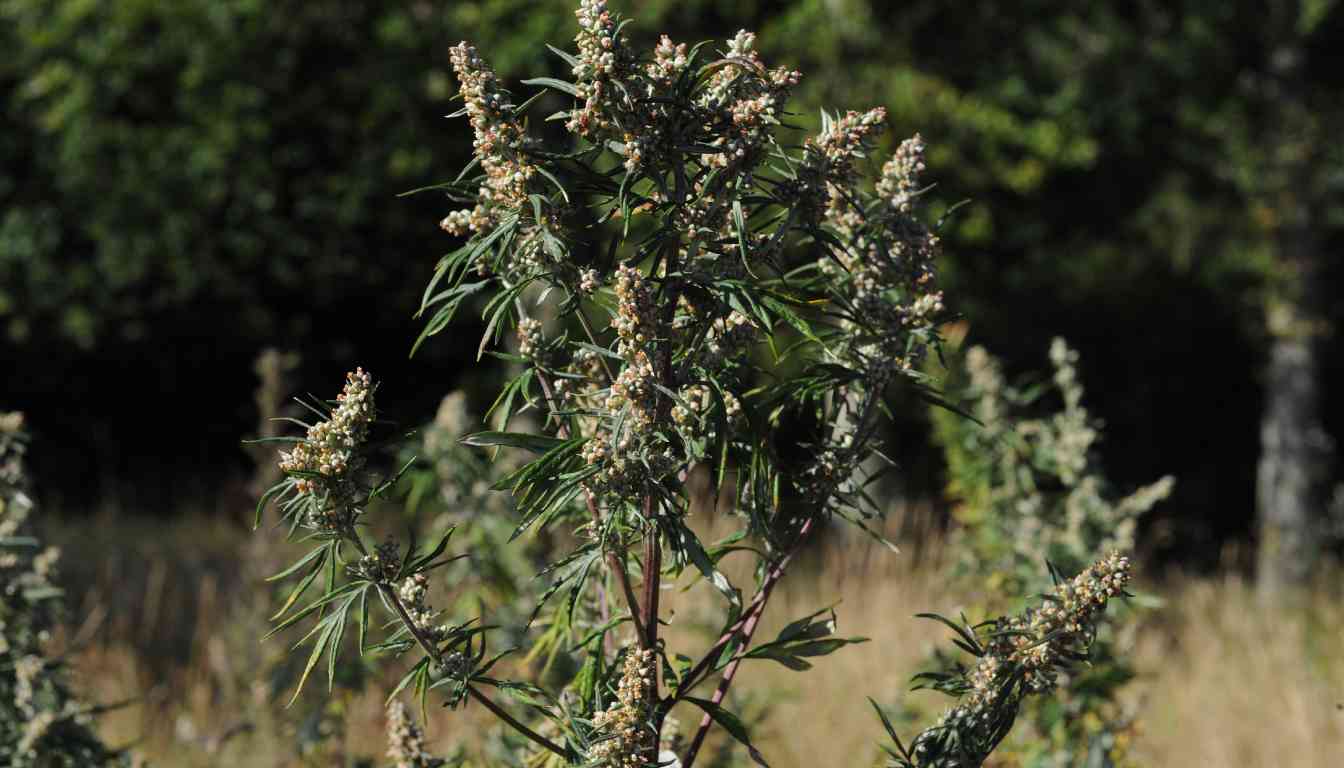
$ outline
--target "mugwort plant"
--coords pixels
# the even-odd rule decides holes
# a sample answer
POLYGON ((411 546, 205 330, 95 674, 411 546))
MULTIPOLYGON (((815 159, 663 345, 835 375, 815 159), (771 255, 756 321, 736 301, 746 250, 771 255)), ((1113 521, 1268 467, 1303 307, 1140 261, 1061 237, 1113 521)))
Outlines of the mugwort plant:
MULTIPOLYGON (((775 662, 796 670, 861 638, 839 636, 830 609, 801 617, 764 642, 756 634, 774 589, 821 527, 845 522, 875 536, 880 504, 867 493, 891 393, 902 386, 938 399, 920 362, 938 347, 945 302, 937 281, 938 235, 926 219, 925 142, 915 134, 879 165, 873 158, 887 122, 884 109, 822 115, 820 133, 803 139, 788 124, 787 101, 801 74, 763 62, 751 33, 693 47, 664 38, 648 53, 632 46, 623 21, 601 0, 582 0, 574 51, 554 48, 571 77, 524 80, 537 93, 517 100, 473 47, 463 42, 450 51, 476 156, 454 181, 433 187, 457 204, 440 227, 465 243, 440 260, 424 293, 422 344, 444 330, 463 307, 481 307, 486 328, 478 352, 508 359, 514 370, 488 414, 495 429, 466 435, 461 443, 512 456, 517 466, 494 483, 513 497, 513 537, 561 531, 567 543, 539 571, 547 586, 531 613, 548 652, 573 659, 572 674, 553 686, 509 678, 508 650, 492 651, 492 616, 451 616, 429 605, 429 586, 448 556, 450 531, 431 546, 365 540, 368 505, 397 479, 372 480, 369 436, 377 425, 376 386, 367 371, 355 370, 336 401, 310 404, 315 416, 280 456, 284 477, 262 499, 315 546, 276 578, 297 581, 274 630, 308 624, 306 677, 325 657, 329 682, 351 631, 361 653, 391 652, 411 659, 394 695, 411 688, 422 702, 485 707, 529 746, 518 759, 554 765, 694 766, 711 729, 721 728, 762 765, 767 760, 726 700, 743 663, 775 662), (710 584, 723 613, 718 638, 699 648, 669 648, 660 600, 666 586, 698 579, 710 584), (709 472, 714 497, 729 500, 738 532, 718 542, 701 541, 691 521, 691 472, 709 472), (753 585, 734 584, 720 567, 726 557, 755 559, 753 585), (674 707, 698 709, 698 724, 682 740, 667 727, 674 707), (550 145, 529 123, 557 121, 568 138, 550 145), (320 582, 322 594, 301 605, 305 592, 320 582), (391 619, 381 637, 375 611, 391 619), (499 351, 510 332, 517 346, 499 351)), ((935 674, 934 686, 958 698, 942 720, 904 745, 890 726, 892 761, 903 766, 979 765, 1006 733, 1023 697, 1052 689, 1059 667, 1083 658, 1095 622, 1129 580, 1129 560, 1114 554, 1057 587, 1037 610, 976 625, 948 621, 974 664, 935 674)), ((394 748, 400 765, 430 764, 403 712, 396 710, 394 748)))

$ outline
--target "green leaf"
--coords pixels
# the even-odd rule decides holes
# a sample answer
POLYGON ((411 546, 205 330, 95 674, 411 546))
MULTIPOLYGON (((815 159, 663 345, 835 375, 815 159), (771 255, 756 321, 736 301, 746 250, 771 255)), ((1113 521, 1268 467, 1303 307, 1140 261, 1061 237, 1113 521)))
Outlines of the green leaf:
POLYGON ((687 696, 684 700, 692 703, 704 710, 707 714, 736 740, 747 748, 752 760, 764 768, 770 768, 761 753, 751 744, 747 728, 737 716, 711 701, 687 696))
POLYGON ((897 733, 893 725, 888 717, 875 700, 869 697, 868 700, 878 715, 888 735, 896 745, 900 752, 900 756, 910 761, 910 755, 897 733))
POLYGON ((516 433, 497 431, 486 431, 466 435, 458 441, 465 445, 476 447, 504 446, 508 447, 523 448, 540 454, 544 454, 560 445, 565 444, 565 440, 549 436, 526 433, 516 433))
POLYGON ((291 592, 287 599, 276 613, 270 617, 271 622, 280 619, 307 590, 322 571, 325 564, 328 547, 324 546, 314 551, 321 554, 310 571, 291 592))
POLYGON ((335 630, 335 624, 331 622, 330 616, 315 627, 314 632, 321 628, 321 633, 317 639, 292 697, 286 706, 292 706, 297 699, 312 670, 326 648, 335 630))
POLYGON ((698 538, 679 518, 673 521, 673 533, 677 537, 670 542, 673 548, 683 553, 708 581, 722 594, 726 597, 735 610, 741 610, 741 592, 735 588, 724 574, 716 568, 698 538))
POLYGON ((571 83, 554 78, 548 77, 540 77, 520 81, 526 85, 533 85, 545 87, 560 91, 569 95, 577 98, 578 94, 576 87, 571 83))
POLYGON ((784 627, 777 635, 776 642, 786 642, 800 640, 813 639, 830 635, 835 629, 835 616, 832 608, 824 608, 814 613, 794 621, 784 627), (815 617, 830 612, 830 618, 822 622, 814 622, 815 617))
POLYGON ((255 514, 253 530, 257 530, 260 526, 265 507, 278 495, 282 495, 291 486, 288 477, 278 482, 267 490, 259 500, 255 510, 255 514))
MULTIPOLYGON (((361 583, 347 583, 305 607, 298 613, 292 616, 270 630, 262 639, 271 637, 296 623, 346 594, 363 586, 361 583)), ((320 572, 320 568, 314 571, 314 576, 320 572)))
POLYGON ((333 689, 335 672, 345 631, 349 609, 364 590, 350 596, 341 606, 334 611, 329 620, 333 621, 335 631, 329 647, 328 662, 328 690, 333 689))
POLYGON ((292 575, 302 569, 306 564, 319 557, 324 556, 328 549, 325 545, 314 549, 294 564, 278 573, 266 578, 266 581, 271 582, 282 580, 292 575))
POLYGON ((546 47, 552 52, 558 56, 568 65, 572 68, 579 64, 579 60, 571 54, 550 44, 546 44, 546 47))
POLYGON ((414 680, 419 676, 425 673, 432 660, 426 655, 410 669, 400 680, 387 697, 385 704, 390 704, 402 690, 403 690, 414 680))
POLYGON ((944 624, 952 629, 960 636, 961 640, 954 640, 959 646, 976 656, 984 656, 984 650, 972 631, 940 615, 932 613, 917 613, 916 617, 934 620, 944 624))
MULTIPOLYGON (((569 195, 559 180, 552 174, 544 168, 540 166, 535 166, 536 170, 545 178, 553 184, 565 199, 566 203, 570 202, 569 195)), ((547 236, 552 239, 555 239, 546 232, 547 236)))
POLYGON ((493 281, 485 280, 452 287, 429 299, 426 306, 441 304, 419 335, 412 347, 410 355, 413 356, 426 339, 440 332, 449 325, 464 300, 474 294, 482 291, 491 285, 493 281))

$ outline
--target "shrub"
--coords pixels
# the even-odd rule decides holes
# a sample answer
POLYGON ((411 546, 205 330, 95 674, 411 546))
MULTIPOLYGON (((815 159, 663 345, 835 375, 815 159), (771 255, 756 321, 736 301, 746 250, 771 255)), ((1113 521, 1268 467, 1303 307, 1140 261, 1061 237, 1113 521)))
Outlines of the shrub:
MULTIPOLYGON (((573 100, 549 119, 562 123, 572 140, 545 145, 525 122, 541 94, 517 104, 475 49, 462 43, 451 54, 475 140, 476 159, 456 180, 436 187, 461 205, 441 225, 467 242, 439 262, 420 309, 429 319, 416 347, 446 328, 461 308, 483 302, 483 355, 509 330, 518 336, 517 353, 489 352, 520 366, 491 409, 496 429, 465 436, 462 444, 527 458, 494 485, 513 494, 513 537, 563 529, 566 545, 537 574, 548 582, 531 618, 547 630, 531 642, 572 659, 574 672, 555 686, 507 678, 509 650, 493 651, 494 616, 449 616, 428 606, 429 578, 448 563, 449 530, 429 546, 365 540, 366 509, 398 479, 369 472, 378 427, 374 381, 363 369, 350 373, 338 399, 308 404, 316 417, 281 455, 284 476, 257 508, 275 504, 292 531, 306 530, 315 548, 279 576, 298 580, 275 631, 311 620, 306 678, 324 657, 330 682, 351 626, 360 649, 413 656, 397 689, 453 707, 474 703, 496 715, 518 737, 517 761, 619 766, 694 765, 709 731, 718 725, 762 765, 766 761, 726 699, 741 664, 775 662, 799 671, 860 638, 838 636, 834 611, 824 609, 799 618, 764 643, 754 637, 775 586, 818 529, 839 520, 868 531, 880 508, 865 492, 864 460, 879 454, 886 396, 904 386, 935 398, 934 383, 920 372, 944 311, 934 269, 939 237, 922 221, 924 142, 907 138, 871 180, 868 158, 884 125, 883 109, 823 116, 821 131, 798 146, 788 144, 785 103, 800 73, 764 65, 744 30, 716 53, 662 39, 648 56, 633 49, 605 2, 585 0, 578 6, 577 54, 555 49, 575 78, 523 81, 573 100), (672 582, 700 580, 716 591, 723 618, 718 640, 688 655, 668 646, 659 596, 672 582), (691 526, 687 477, 699 465, 711 469, 714 495, 730 497, 738 532, 718 542, 703 543, 691 526), (676 706, 698 708, 702 718, 683 746, 663 727, 676 706), (726 556, 754 560, 754 590, 746 592, 719 569, 726 556), (394 627, 379 640, 369 611, 382 605, 394 627), (534 429, 509 431, 519 413, 537 412, 534 429), (323 593, 299 608, 301 596, 320 579, 323 593), (520 711, 499 703, 500 692, 524 706, 520 711)), ((1024 696, 1053 689, 1058 667, 1084 657, 1099 612, 1129 581, 1129 560, 1112 555, 1058 586, 1039 609, 973 626, 946 620, 976 664, 930 674, 933 686, 959 698, 955 707, 905 748, 890 727, 896 765, 979 765, 1006 733, 1024 696)), ((411 733, 398 713, 396 731, 411 733)))
MULTIPOLYGON (((1048 350, 1053 373, 1047 381, 1007 382, 998 360, 982 347, 971 347, 955 368, 948 394, 974 414, 978 424, 944 410, 934 410, 935 435, 947 459, 950 494, 958 501, 954 513, 958 525, 951 549, 958 555, 954 574, 982 592, 985 610, 998 611, 1013 603, 1019 594, 1040 588, 1042 560, 1067 573, 1084 567, 1096 551, 1132 550, 1139 518, 1171 493, 1175 481, 1169 476, 1115 499, 1093 448, 1102 436, 1102 427, 1083 405, 1084 391, 1077 372, 1078 354, 1057 337, 1048 350)), ((1027 765, 1077 765, 1100 766, 1128 764, 1125 747, 1133 716, 1118 703, 1117 692, 1135 674, 1125 658, 1132 644, 1133 621, 1114 622, 1091 643, 1089 664, 1068 677, 1059 696, 1027 708, 1032 736, 1012 747, 1014 762, 1027 765)))

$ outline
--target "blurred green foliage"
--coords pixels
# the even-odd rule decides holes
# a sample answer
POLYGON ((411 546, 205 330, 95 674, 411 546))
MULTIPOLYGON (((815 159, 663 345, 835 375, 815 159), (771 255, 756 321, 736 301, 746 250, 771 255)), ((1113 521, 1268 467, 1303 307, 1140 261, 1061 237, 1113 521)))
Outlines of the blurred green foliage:
POLYGON ((371 2, 51 2, 18 1, 0 6, 6 56, 0 67, 6 106, 0 262, 5 332, 11 341, 63 339, 88 347, 104 339, 153 337, 153 319, 165 311, 186 307, 227 310, 229 333, 302 337, 320 333, 304 306, 329 307, 403 289, 405 266, 423 254, 396 252, 414 223, 415 207, 397 204, 389 192, 414 186, 454 146, 429 140, 441 126, 431 117, 449 94, 440 54, 445 28, 428 9, 371 2))
MULTIPOLYGON (((412 341, 416 288, 451 242, 432 226, 448 208, 430 195, 398 199, 396 193, 444 179, 470 149, 464 127, 441 119, 454 108, 446 48, 464 37, 489 50, 502 77, 564 73, 540 43, 575 29, 570 0, 454 2, 195 0, 0 0, 0 346, 31 379, 10 392, 69 454, 40 464, 59 468, 92 452, 105 472, 152 475, 164 462, 128 465, 119 457, 153 450, 111 438, 133 432, 129 414, 219 398, 223 419, 192 462, 216 467, 239 461, 233 440, 252 423, 242 397, 247 364, 259 348, 280 339, 305 355, 304 378, 321 378, 357 354, 391 383, 411 378, 401 350, 378 341, 399 328, 412 341), (140 406, 97 384, 129 370, 151 382, 140 406)), ((1325 253, 1342 244, 1344 157, 1331 137, 1344 125, 1344 14, 1336 2, 987 2, 832 0, 644 0, 642 36, 662 30, 681 41, 727 38, 740 26, 757 30, 763 55, 812 73, 800 86, 798 125, 815 128, 819 106, 885 104, 896 137, 920 130, 928 140, 942 211, 965 199, 948 223, 944 279, 977 340, 997 349, 1011 371, 1027 368, 1051 335, 1063 332, 1083 351, 1096 409, 1112 424, 1105 459, 1118 481, 1133 484, 1170 470, 1184 479, 1171 508, 1191 513, 1162 523, 1167 535, 1214 549, 1218 536, 1245 532, 1251 513, 1266 299, 1284 275, 1273 254, 1279 226, 1305 201, 1325 253), (1282 173, 1305 156, 1311 163, 1307 176, 1282 173), (1296 56, 1290 89, 1281 64, 1296 56)), ((922 458, 920 415, 897 436, 913 489, 938 487, 937 468, 922 458)), ((443 376, 412 405, 427 416, 438 393, 460 383, 430 359, 415 371, 443 376)), ((1344 355, 1327 355, 1327 378, 1344 380, 1344 355)), ((1338 433, 1344 406, 1330 400, 1327 421, 1338 433)), ((440 357, 468 357, 475 351, 439 344, 440 357)), ((1328 321, 1344 320, 1344 307, 1331 306, 1328 321)))

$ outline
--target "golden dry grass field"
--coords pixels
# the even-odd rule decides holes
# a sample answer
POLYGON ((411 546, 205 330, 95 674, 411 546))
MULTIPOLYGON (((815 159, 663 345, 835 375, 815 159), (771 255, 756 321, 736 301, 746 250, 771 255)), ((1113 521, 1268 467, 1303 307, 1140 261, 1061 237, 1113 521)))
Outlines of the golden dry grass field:
MULTIPOLYGON (((260 643, 270 599, 259 581, 286 554, 281 547, 227 522, 184 519, 170 524, 105 519, 96 529, 115 532, 116 547, 87 529, 54 525, 47 535, 66 549, 66 573, 73 584, 71 641, 78 641, 77 665, 97 701, 135 700, 105 718, 102 732, 114 744, 134 743, 138 761, 158 766, 253 766, 354 765, 361 756, 381 765, 384 680, 372 680, 362 693, 327 693, 319 683, 292 710, 282 707, 289 691, 275 689, 257 673, 274 666, 287 647, 280 638, 260 643), (322 733, 333 735, 305 755, 297 745, 322 733)), ((1142 610, 1135 650, 1139 677, 1128 689, 1129 700, 1141 714, 1132 751, 1140 765, 1257 768, 1327 768, 1344 764, 1344 606, 1339 599, 1339 571, 1298 606, 1262 607, 1241 579, 1145 574, 1138 591, 1162 599, 1161 607, 1142 610)), ((758 638, 792 618, 838 602, 839 632, 873 639, 817 660, 814 670, 801 674, 767 662, 744 666, 731 704, 747 717, 768 714, 753 736, 774 768, 868 764, 877 758, 878 724, 865 697, 870 695, 890 708, 904 701, 920 702, 930 712, 943 704, 938 693, 908 691, 908 682, 943 636, 937 624, 912 617, 921 610, 955 613, 968 596, 948 593, 939 574, 939 544, 910 545, 899 556, 861 540, 836 538, 806 560, 782 583, 758 638)), ((709 644, 711 593, 696 587, 666 596, 673 611, 669 635, 674 645, 694 649, 709 644)), ((462 712, 432 711, 427 729, 433 748, 446 753, 455 742, 476 746, 491 723, 479 707, 462 712)), ((694 728, 695 713, 679 713, 684 728, 694 728)))

